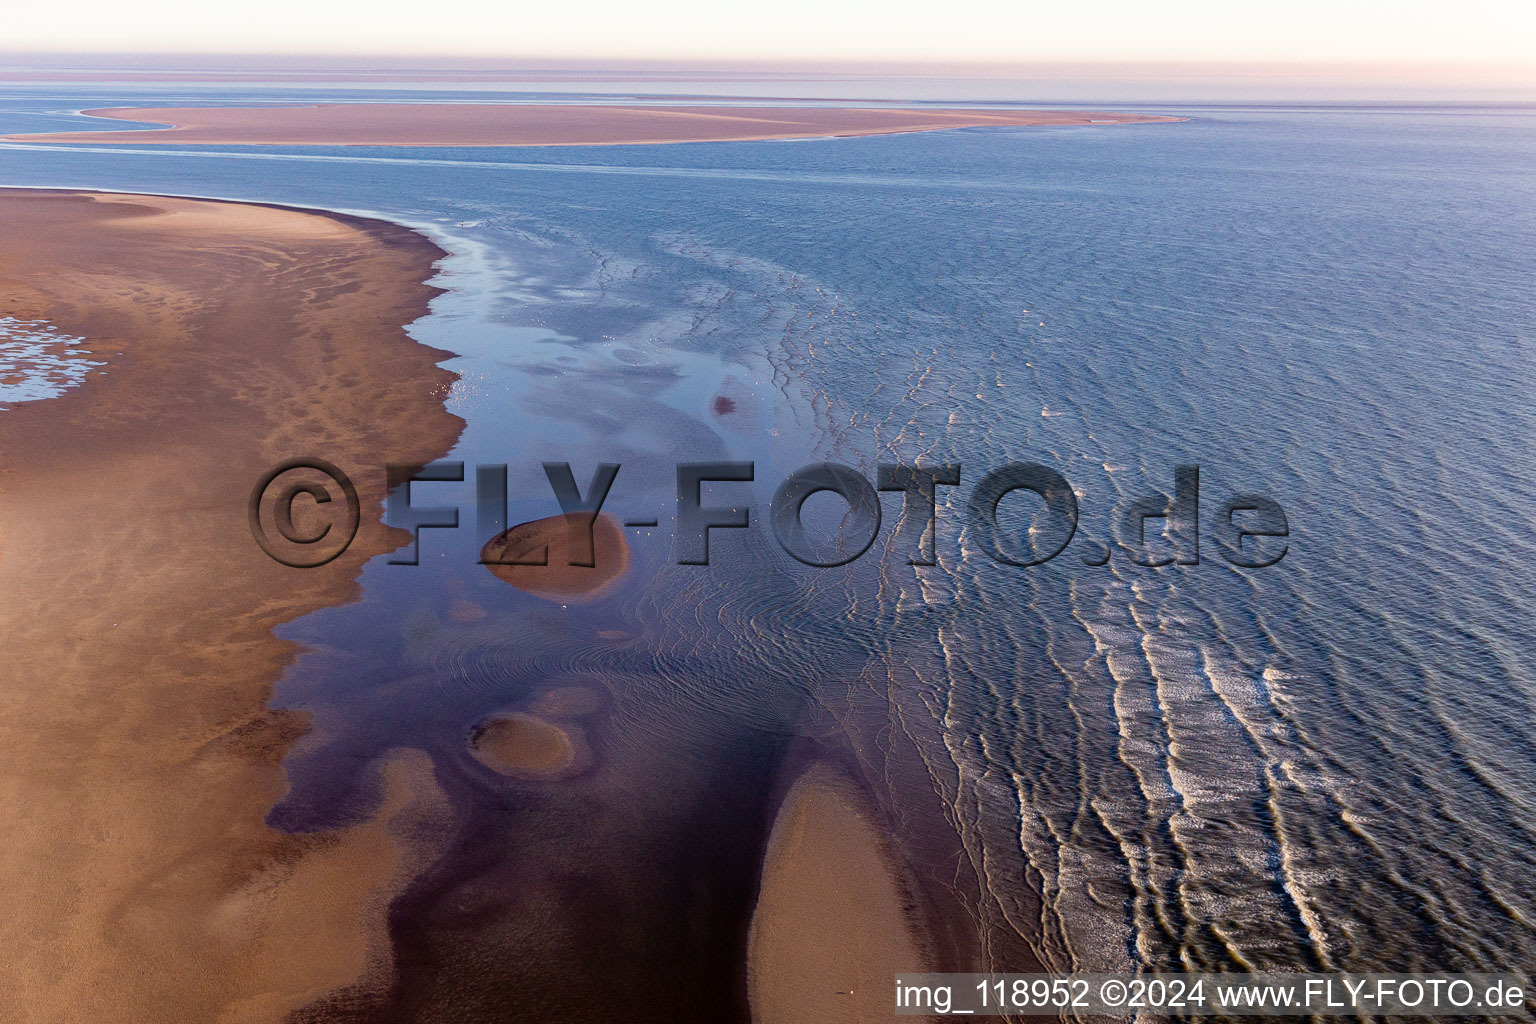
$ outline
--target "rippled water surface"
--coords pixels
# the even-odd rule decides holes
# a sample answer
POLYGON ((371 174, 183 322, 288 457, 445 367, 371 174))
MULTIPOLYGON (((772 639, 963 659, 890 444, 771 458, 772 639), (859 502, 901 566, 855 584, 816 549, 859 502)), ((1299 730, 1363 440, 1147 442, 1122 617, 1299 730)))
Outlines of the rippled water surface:
MULTIPOLYGON (((858 715, 884 724, 856 755, 896 808, 934 806, 982 884, 975 917, 1004 951, 1016 934, 1051 968, 1522 969, 1536 952, 1536 535, 1536 393, 1536 112, 1529 110, 1314 110, 1188 109, 1189 123, 1100 129, 990 130, 800 142, 549 150, 55 150, 0 146, 0 181, 234 197, 375 212, 431 231, 451 253, 441 282, 454 289, 412 333, 460 355, 451 407, 469 422, 454 460, 510 464, 513 523, 556 511, 539 462, 570 461, 583 487, 596 462, 623 463, 609 505, 620 518, 658 517, 655 531, 630 531, 635 565, 603 599, 567 606, 512 590, 477 565, 474 530, 425 532, 420 567, 368 565, 362 602, 294 622, 289 633, 312 647, 279 688, 276 703, 313 710, 318 728, 289 758, 294 790, 272 820, 297 829, 355 817, 375 758, 398 746, 423 747, 497 828, 556 829, 551 798, 508 789, 464 752, 474 724, 566 681, 599 680, 614 703, 593 741, 627 771, 678 779, 734 771, 751 807, 782 748, 858 715), (766 531, 768 497, 785 472, 816 458, 873 470, 878 461, 960 462, 963 486, 941 489, 936 566, 914 568, 894 495, 877 545, 847 569, 811 570, 781 554, 766 531), (1025 569, 992 564, 965 526, 965 496, 984 472, 1010 461, 1044 462, 1072 482, 1082 510, 1077 537, 1050 565, 1025 569), (673 463, 708 459, 755 460, 754 530, 715 533, 709 569, 672 564, 673 463), (1201 564, 1142 568, 1123 553, 1090 567, 1119 505, 1172 488, 1175 465, 1200 465, 1201 564), (1222 501, 1240 491, 1270 495, 1289 517, 1288 554, 1270 569, 1236 570, 1219 557, 1209 530, 1222 501)), ((575 859, 635 843, 698 813, 636 789, 636 819, 581 831, 563 851, 575 859)), ((89 99, 14 94, 0 114, 4 130, 55 129, 89 99)), ((416 486, 417 504, 458 504, 473 522, 470 484, 416 486)), ((614 778, 572 798, 614 807, 614 778)), ((750 490, 718 485, 717 503, 750 490)))

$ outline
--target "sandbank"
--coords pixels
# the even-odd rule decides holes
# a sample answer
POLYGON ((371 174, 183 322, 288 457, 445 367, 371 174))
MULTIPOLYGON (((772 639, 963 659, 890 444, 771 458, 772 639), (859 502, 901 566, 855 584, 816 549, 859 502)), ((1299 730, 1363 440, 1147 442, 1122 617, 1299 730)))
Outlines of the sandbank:
POLYGON ((875 135, 959 128, 1116 125, 1180 121, 1178 117, 1118 112, 977 109, 750 106, 629 106, 582 104, 357 103, 292 106, 106 108, 83 111, 92 117, 169 125, 162 129, 129 129, 10 135, 4 141, 86 144, 358 146, 566 146, 739 141, 875 135))
POLYGON ((515 777, 542 780, 559 779, 579 769, 589 758, 581 733, 575 727, 559 725, 532 714, 516 712, 496 716, 477 728, 471 740, 473 752, 480 761, 500 773, 515 777))
POLYGON ((449 354, 414 343, 402 327, 426 313, 437 247, 407 229, 368 220, 246 204, 133 195, 0 189, 0 310, 54 324, 100 365, 63 396, 0 409, 0 633, 6 637, 0 712, 1 949, 6 951, 0 1018, 9 1021, 277 1021, 342 985, 388 984, 387 906, 430 853, 404 837, 426 834, 445 806, 424 754, 400 754, 385 771, 383 804, 372 820, 341 831, 296 836, 268 827, 265 815, 287 790, 281 759, 308 725, 301 714, 268 710, 273 685, 298 651, 272 629, 307 612, 356 598, 362 562, 400 545, 406 534, 382 525, 383 462, 426 463, 448 452, 463 424, 442 406, 453 375, 436 365, 449 354), (275 462, 313 453, 349 471, 361 496, 361 531, 348 551, 320 570, 294 570, 269 559, 254 543, 245 510, 254 483, 275 462))
POLYGON ((514 526, 491 539, 482 549, 481 558, 493 575, 523 592, 550 600, 565 602, 591 600, 605 595, 630 566, 630 545, 618 522, 604 512, 594 518, 589 514, 559 515, 514 526), (585 535, 590 520, 592 536, 591 567, 570 563, 586 560, 585 535))
POLYGON ((783 801, 771 833, 749 939, 749 992, 754 1024, 855 1024, 892 1019, 894 978, 900 972, 931 970, 932 961, 915 926, 903 881, 868 810, 868 802, 847 777, 829 766, 814 763, 798 778, 783 801))

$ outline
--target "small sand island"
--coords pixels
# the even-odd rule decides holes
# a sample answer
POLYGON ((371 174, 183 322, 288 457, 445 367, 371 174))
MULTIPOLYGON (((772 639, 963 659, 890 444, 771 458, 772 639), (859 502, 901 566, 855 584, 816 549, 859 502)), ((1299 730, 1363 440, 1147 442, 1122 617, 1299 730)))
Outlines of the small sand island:
POLYGON ((92 117, 169 125, 165 128, 66 132, 4 136, 3 141, 103 144, 398 146, 566 146, 741 141, 877 135, 961 128, 1114 125, 1175 122, 1183 118, 1135 113, 993 109, 927 109, 761 106, 625 106, 582 104, 417 104, 359 103, 288 106, 109 108, 83 111, 92 117))
POLYGON ((499 773, 515 777, 540 780, 556 780, 580 770, 591 757, 580 733, 531 714, 517 712, 497 716, 477 727, 471 739, 472 750, 480 761, 499 773))
POLYGON ((621 527, 610 515, 559 515, 514 526, 491 539, 482 549, 482 561, 491 574, 521 591, 556 602, 578 602, 604 596, 625 573, 630 563, 630 547, 621 527), (586 539, 590 529, 591 549, 586 550, 586 539))

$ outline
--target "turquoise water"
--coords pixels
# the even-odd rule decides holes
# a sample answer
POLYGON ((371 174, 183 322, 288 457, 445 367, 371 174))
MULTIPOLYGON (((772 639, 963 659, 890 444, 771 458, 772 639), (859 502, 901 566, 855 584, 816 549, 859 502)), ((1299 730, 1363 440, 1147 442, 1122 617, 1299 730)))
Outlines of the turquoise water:
MULTIPOLYGON (((632 531, 636 566, 602 601, 564 606, 510 590, 477 566, 471 485, 417 484, 417 504, 458 504, 466 529, 424 533, 421 566, 368 565, 362 601, 288 626, 312 650, 277 688, 276 704, 311 709, 318 728, 289 757, 294 790, 272 817, 283 828, 325 828, 366 814, 377 758, 402 745, 429 750, 464 817, 449 860, 395 909, 397 934, 421 966, 444 962, 422 933, 483 937, 464 900, 525 917, 539 908, 485 879, 547 879, 552 836, 573 878, 623 848, 640 897, 613 913, 616 956, 690 949, 684 878, 709 878, 727 963, 780 765, 808 746, 841 754, 880 794, 893 831, 918 863, 945 847, 994 970, 1027 953, 1054 969, 1517 970, 1536 952, 1536 661, 1532 362, 1536 337, 1536 109, 1182 108, 1188 123, 1099 129, 990 129, 861 139, 586 149, 0 149, 0 182, 208 195, 369 212, 422 228, 452 252, 439 282, 450 289, 412 334, 458 354, 450 408, 469 423, 452 459, 510 465, 513 522, 556 512, 539 462, 569 460, 583 485, 597 461, 624 464, 608 504, 621 518, 658 517, 655 531, 632 531), (893 496, 875 548, 845 569, 811 570, 778 551, 767 531, 767 501, 785 473, 811 460, 960 462, 963 486, 941 489, 936 567, 912 568, 893 496), (487 715, 562 680, 600 680, 614 703, 592 733, 604 770, 561 791, 497 778, 466 754, 465 735, 487 715), (1011 461, 1044 462, 1071 481, 1083 512, 1073 544, 1046 567, 994 565, 965 526, 965 498, 982 473, 1011 461), (1199 566, 1087 565, 1125 502, 1170 489, 1179 464, 1199 464, 1204 535, 1199 566), (708 569, 672 564, 673 464, 754 459, 753 530, 715 534, 708 569), (1238 491, 1279 501, 1291 526, 1286 557, 1270 569, 1236 570, 1217 556, 1209 516, 1238 491), (677 853, 675 835, 689 830, 722 837, 692 861, 677 853), (678 784, 625 788, 636 776, 678 784)), ((0 131, 57 130, 96 98, 0 93, 0 131)), ((535 984, 520 967, 480 965, 471 985, 535 984)), ((696 1012, 717 1021, 739 1008, 725 991, 696 1012)))

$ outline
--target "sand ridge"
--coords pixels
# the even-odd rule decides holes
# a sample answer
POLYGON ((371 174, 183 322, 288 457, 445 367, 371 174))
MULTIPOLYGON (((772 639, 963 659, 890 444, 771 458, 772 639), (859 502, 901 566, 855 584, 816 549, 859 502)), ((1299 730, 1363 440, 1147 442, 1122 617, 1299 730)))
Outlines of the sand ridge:
POLYGON ((354 103, 290 106, 101 108, 82 112, 93 117, 165 124, 168 128, 60 132, 3 136, 3 141, 92 144, 403 146, 564 146, 708 142, 860 136, 965 128, 1112 125, 1177 122, 1183 118, 1124 112, 1022 110, 1002 108, 919 108, 804 106, 659 106, 583 104, 463 103, 354 103))

